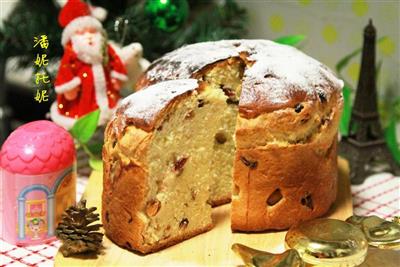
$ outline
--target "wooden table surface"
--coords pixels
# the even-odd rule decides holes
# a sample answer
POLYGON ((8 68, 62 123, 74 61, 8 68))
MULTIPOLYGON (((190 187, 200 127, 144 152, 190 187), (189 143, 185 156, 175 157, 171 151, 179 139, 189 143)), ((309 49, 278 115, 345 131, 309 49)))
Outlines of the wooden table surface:
MULTIPOLYGON (((263 233, 232 233, 230 227, 230 205, 227 204, 213 209, 213 217, 215 221, 215 227, 208 232, 199 235, 186 241, 153 254, 142 256, 121 248, 111 242, 108 238, 104 237, 103 244, 105 248, 102 254, 97 256, 81 256, 78 258, 66 258, 58 251, 55 260, 55 266, 233 266, 242 264, 241 260, 230 250, 233 243, 241 243, 254 248, 264 250, 271 252, 280 252, 284 251, 284 239, 286 231, 263 233)), ((337 201, 326 216, 343 220, 352 215, 353 211, 349 178, 349 169, 346 161, 339 159, 339 179, 338 194, 337 201)), ((83 197, 87 199, 88 206, 97 206, 100 213, 101 207, 102 179, 102 172, 93 172, 90 178, 89 183, 83 197)))

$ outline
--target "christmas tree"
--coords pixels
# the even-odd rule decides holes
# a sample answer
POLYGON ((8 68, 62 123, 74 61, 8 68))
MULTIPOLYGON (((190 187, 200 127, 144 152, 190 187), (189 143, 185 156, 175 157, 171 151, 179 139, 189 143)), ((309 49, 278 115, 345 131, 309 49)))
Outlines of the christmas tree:
MULTIPOLYGON (((100 0, 87 1, 90 5, 104 7, 108 12, 107 18, 103 24, 107 32, 108 37, 121 45, 125 45, 132 42, 140 42, 144 48, 144 56, 151 61, 165 53, 186 44, 203 41, 238 38, 244 37, 246 26, 246 11, 238 6, 234 0, 217 1, 173 0, 118 0, 114 1, 100 0)), ((20 0, 6 19, 0 29, 0 54, 1 58, 18 57, 20 66, 29 66, 34 60, 36 52, 32 45, 32 37, 47 34, 51 46, 48 53, 49 60, 56 60, 60 58, 63 50, 60 43, 61 35, 61 29, 57 21, 57 15, 61 7, 55 0, 44 0, 26 1, 20 0)))

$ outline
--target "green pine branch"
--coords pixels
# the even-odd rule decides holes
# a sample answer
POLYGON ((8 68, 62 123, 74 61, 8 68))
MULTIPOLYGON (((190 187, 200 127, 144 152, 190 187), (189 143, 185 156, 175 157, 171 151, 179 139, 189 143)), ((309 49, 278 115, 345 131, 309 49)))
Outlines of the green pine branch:
POLYGON ((19 1, 14 8, 8 17, 4 20, 3 25, 0 30, 0 35, 2 40, 0 48, 0 56, 5 58, 19 56, 19 67, 26 67, 32 65, 37 53, 46 53, 49 59, 57 59, 62 53, 62 47, 60 43, 61 33, 61 29, 58 25, 56 13, 57 15, 59 11, 59 7, 55 0, 37 0, 33 1, 19 1), (36 47, 34 49, 33 37, 47 34, 49 41, 49 48, 46 50, 36 47))
POLYGON ((144 0, 127 8, 125 12, 116 20, 107 24, 107 31, 112 40, 120 41, 123 40, 122 46, 132 42, 140 42, 144 48, 144 54, 147 59, 153 60, 168 52, 187 44, 204 41, 240 38, 246 33, 247 19, 246 11, 238 6, 235 1, 229 0, 220 5, 210 1, 189 1, 190 8, 189 17, 186 23, 177 30, 171 33, 163 31, 154 27, 151 20, 147 17, 144 11, 144 0), (119 22, 120 27, 116 27, 115 21, 119 22), (127 26, 123 26, 126 20, 127 26))
MULTIPOLYGON (((202 1, 188 0, 190 8, 188 21, 174 32, 168 33, 154 27, 152 23, 145 13, 144 8, 145 1, 131 0, 108 1, 104 0, 91 0, 90 4, 101 6, 108 10, 108 16, 104 24, 106 30, 110 38, 125 45, 134 42, 140 42, 144 48, 145 57, 150 60, 154 60, 167 52, 175 49, 185 44, 212 40, 241 38, 246 32, 247 18, 246 11, 238 6, 234 0, 227 0, 220 5, 211 1, 202 1)), ((5 58, 17 56, 21 67, 31 66, 37 53, 42 52, 33 46, 33 37, 45 34, 49 37, 50 46, 46 53, 53 62, 61 57, 63 53, 63 49, 60 43, 62 30, 57 20, 60 7, 55 0, 44 0, 26 1, 20 0, 6 19, 0 29, 0 56, 5 58)))

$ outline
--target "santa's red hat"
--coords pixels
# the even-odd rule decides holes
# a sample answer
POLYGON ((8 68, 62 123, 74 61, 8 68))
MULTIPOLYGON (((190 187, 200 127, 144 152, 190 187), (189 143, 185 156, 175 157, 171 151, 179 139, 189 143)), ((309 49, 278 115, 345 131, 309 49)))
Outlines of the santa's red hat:
POLYGON ((94 28, 99 30, 103 29, 101 22, 98 20, 103 20, 106 16, 106 10, 100 7, 94 7, 89 5, 85 3, 80 0, 69 0, 62 9, 59 15, 58 19, 59 23, 64 29, 62 33, 62 40, 61 40, 63 47, 67 44, 76 31, 83 28, 88 27, 94 28))

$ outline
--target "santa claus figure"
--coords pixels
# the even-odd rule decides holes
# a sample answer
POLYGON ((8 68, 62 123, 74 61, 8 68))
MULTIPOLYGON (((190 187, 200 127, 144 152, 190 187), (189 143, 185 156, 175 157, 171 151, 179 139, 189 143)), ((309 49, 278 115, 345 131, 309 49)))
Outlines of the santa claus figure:
POLYGON ((101 22, 93 16, 93 11, 104 17, 104 14, 99 14, 99 8, 94 8, 79 0, 69 0, 60 12, 59 19, 59 23, 64 29, 62 33, 62 44, 64 48, 64 54, 60 63, 59 71, 56 78, 55 85, 55 90, 57 94, 57 101, 52 105, 50 114, 53 121, 67 129, 70 129, 78 118, 97 109, 100 109, 100 116, 99 125, 103 125, 110 117, 120 98, 119 92, 122 82, 127 81, 127 71, 122 61, 115 51, 107 42, 101 22))

